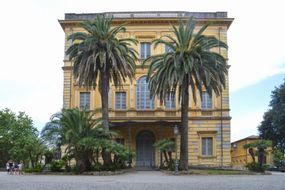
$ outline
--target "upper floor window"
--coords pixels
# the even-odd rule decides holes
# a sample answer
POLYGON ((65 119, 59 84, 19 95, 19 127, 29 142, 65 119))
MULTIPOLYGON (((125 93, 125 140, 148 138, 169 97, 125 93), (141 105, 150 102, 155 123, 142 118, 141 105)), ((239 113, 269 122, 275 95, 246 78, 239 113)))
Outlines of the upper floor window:
POLYGON ((204 109, 212 109, 212 99, 208 93, 206 92, 202 92, 202 97, 201 108, 204 109))
POLYGON ((168 53, 175 51, 170 47, 171 46, 166 45, 165 46, 165 52, 168 53))
POLYGON ((168 109, 175 109, 176 106, 175 101, 175 92, 171 91, 173 92, 169 92, 166 96, 164 101, 165 103, 165 108, 168 109))
POLYGON ((211 137, 206 137, 202 138, 202 155, 205 156, 212 156, 213 154, 213 138, 211 137))
POLYGON ((150 92, 148 86, 148 82, 147 84, 146 78, 147 77, 143 76, 137 82, 136 99, 137 109, 154 109, 154 100, 150 98, 150 92))
POLYGON ((90 109, 90 92, 80 92, 80 108, 83 109, 90 109))
POLYGON ((116 100, 115 98, 116 109, 126 109, 126 92, 116 92, 116 98, 115 96, 116 100))
POLYGON ((140 49, 140 57, 141 59, 145 59, 149 57, 151 52, 151 48, 150 50, 151 44, 147 42, 143 42, 142 44, 141 42, 140 49))

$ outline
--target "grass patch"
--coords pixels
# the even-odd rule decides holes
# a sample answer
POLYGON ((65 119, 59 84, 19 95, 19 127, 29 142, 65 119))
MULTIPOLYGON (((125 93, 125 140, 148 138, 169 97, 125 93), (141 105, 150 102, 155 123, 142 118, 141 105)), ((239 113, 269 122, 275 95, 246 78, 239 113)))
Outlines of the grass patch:
MULTIPOLYGON (((259 174, 268 175, 272 174, 268 172, 264 173, 259 173, 253 172, 246 170, 236 170, 228 168, 212 168, 200 167, 196 167, 192 168, 190 167, 188 171, 179 171, 179 175, 254 175, 259 174)), ((166 173, 170 174, 174 174, 174 172, 172 171, 161 170, 164 171, 166 173)))
POLYGON ((232 170, 215 169, 191 169, 188 171, 192 174, 203 175, 239 175, 246 174, 248 175, 253 173, 248 171, 232 170))

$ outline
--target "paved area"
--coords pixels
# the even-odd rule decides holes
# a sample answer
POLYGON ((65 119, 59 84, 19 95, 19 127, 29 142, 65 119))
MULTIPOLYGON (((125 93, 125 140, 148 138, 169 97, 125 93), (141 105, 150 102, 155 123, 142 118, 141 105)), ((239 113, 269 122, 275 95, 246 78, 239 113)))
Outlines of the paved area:
POLYGON ((108 189, 129 190, 133 189, 138 190, 151 190, 149 189, 162 190, 281 190, 285 189, 285 173, 273 173, 273 175, 242 175, 226 176, 214 175, 200 176, 196 175, 180 176, 175 176, 169 175, 156 171, 142 171, 136 172, 113 176, 73 176, 51 175, 28 175, 16 176, 8 175, 4 172, 0 172, 0 189, 3 190, 86 190, 93 189, 106 190, 108 189))

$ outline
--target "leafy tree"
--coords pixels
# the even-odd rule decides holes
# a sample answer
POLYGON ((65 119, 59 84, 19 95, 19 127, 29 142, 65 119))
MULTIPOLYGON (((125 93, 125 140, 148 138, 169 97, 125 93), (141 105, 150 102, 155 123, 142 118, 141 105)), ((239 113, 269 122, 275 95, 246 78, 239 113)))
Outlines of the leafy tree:
POLYGON ((267 152, 266 151, 267 148, 272 146, 272 145, 271 141, 263 140, 257 140, 257 141, 244 145, 245 150, 246 149, 249 149, 249 152, 251 156, 253 161, 253 166, 256 168, 253 168, 254 170, 261 171, 263 170, 263 166, 264 160, 266 157, 267 152), (258 158, 257 166, 255 165, 256 163, 255 156, 259 157, 258 158))
POLYGON ((284 154, 285 150, 285 82, 278 87, 276 87, 274 91, 272 91, 270 104, 269 105, 271 108, 266 112, 265 113, 263 117, 263 120, 258 128, 260 137, 264 139, 270 140, 273 142, 273 146, 281 150, 284 154))
POLYGON ((273 154, 273 162, 275 166, 280 167, 281 165, 281 161, 285 159, 283 152, 278 149, 274 149, 273 154))
POLYGON ((228 67, 226 59, 218 53, 209 50, 213 48, 227 48, 227 46, 224 42, 220 41, 214 37, 208 37, 202 34, 207 29, 208 24, 205 25, 195 33, 196 25, 191 17, 186 24, 181 20, 178 27, 172 25, 172 32, 175 37, 167 35, 153 41, 155 49, 159 45, 163 45, 169 47, 170 51, 163 53, 165 54, 154 55, 145 60, 144 64, 149 62, 148 78, 151 94, 152 95, 157 95, 162 102, 170 93, 178 91, 179 99, 181 106, 181 121, 182 123, 180 129, 181 138, 180 155, 180 169, 184 170, 188 170, 188 126, 189 88, 191 88, 194 101, 196 103, 197 98, 196 91, 198 91, 202 100, 202 96, 203 86, 212 97, 212 91, 219 96, 226 84, 226 76, 228 72, 228 67))
POLYGON ((129 38, 119 39, 117 36, 118 33, 122 33, 126 31, 125 27, 121 25, 121 26, 112 27, 112 19, 107 18, 104 16, 100 15, 93 21, 87 20, 79 25, 86 31, 82 32, 77 32, 68 36, 68 40, 72 40, 73 44, 67 49, 66 53, 73 62, 73 71, 75 79, 78 83, 79 86, 89 87, 90 86, 96 87, 99 82, 99 90, 101 94, 103 125, 107 131, 109 130, 108 111, 108 93, 111 81, 117 88, 125 82, 127 78, 132 79, 135 73, 135 62, 137 59, 137 52, 130 46, 138 42, 134 39, 129 38))
POLYGON ((43 151, 46 147, 43 145, 38 137, 38 131, 33 125, 32 119, 22 111, 17 114, 8 109, 3 109, 5 110, 0 110, 0 163, 2 166, 6 163, 8 159, 12 159, 18 162, 22 160, 26 163, 31 163, 33 167, 40 162, 43 151))

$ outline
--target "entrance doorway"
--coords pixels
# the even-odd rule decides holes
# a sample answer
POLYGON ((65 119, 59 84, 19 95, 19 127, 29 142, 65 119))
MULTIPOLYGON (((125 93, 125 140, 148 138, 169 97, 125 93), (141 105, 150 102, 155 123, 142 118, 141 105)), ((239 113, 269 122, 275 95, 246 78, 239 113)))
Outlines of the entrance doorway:
POLYGON ((153 146, 155 139, 154 134, 150 131, 140 131, 136 138, 136 167, 145 168, 149 168, 154 167, 155 163, 155 150, 153 146))

